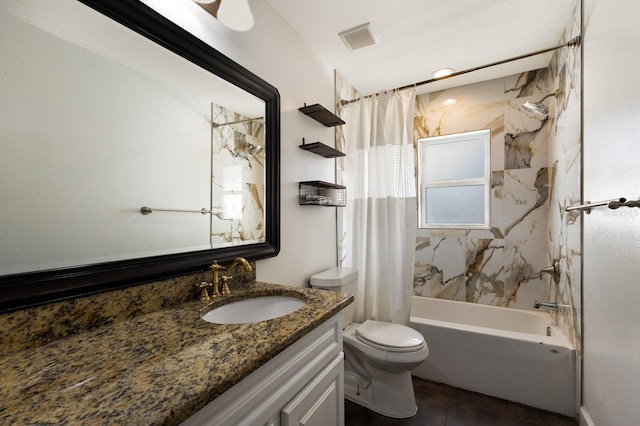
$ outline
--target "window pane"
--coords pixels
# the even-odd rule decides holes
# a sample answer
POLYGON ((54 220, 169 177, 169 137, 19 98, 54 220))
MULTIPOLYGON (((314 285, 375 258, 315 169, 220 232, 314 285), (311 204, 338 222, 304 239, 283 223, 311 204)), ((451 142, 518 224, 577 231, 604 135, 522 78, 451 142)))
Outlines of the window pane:
POLYGON ((432 223, 449 224, 476 224, 481 225, 485 223, 484 212, 484 185, 471 185, 467 186, 425 188, 426 221, 427 225, 432 223))
POLYGON ((438 181, 459 179, 480 178, 485 177, 485 138, 481 137, 477 137, 464 140, 432 144, 426 144, 424 148, 425 171, 427 181, 438 181))

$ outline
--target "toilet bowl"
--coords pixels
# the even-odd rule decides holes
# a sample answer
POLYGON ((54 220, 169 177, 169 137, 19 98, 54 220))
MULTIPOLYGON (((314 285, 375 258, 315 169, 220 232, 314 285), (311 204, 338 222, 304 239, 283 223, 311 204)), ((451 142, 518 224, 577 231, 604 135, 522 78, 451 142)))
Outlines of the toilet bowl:
POLYGON ((343 341, 345 356, 345 397, 350 400, 388 417, 404 418, 413 416, 417 410, 410 371, 422 363, 428 357, 428 348, 421 334, 407 326, 369 320, 362 324, 354 323, 343 330, 343 341), (376 334, 374 339, 362 336, 362 330, 376 334), (399 337, 407 338, 401 346, 397 341, 399 337))
MULTIPOLYGON (((344 388, 345 398, 386 416, 397 418, 406 418, 415 415, 417 409, 410 370, 421 364, 428 357, 428 347, 421 334, 407 326, 385 322, 369 320, 359 323, 352 323, 354 310, 352 304, 343 310, 344 327, 343 332, 343 347, 345 355, 345 379, 344 388)), ((357 277, 357 271, 347 268, 333 268, 310 277, 312 288, 317 288, 354 294, 357 277)))

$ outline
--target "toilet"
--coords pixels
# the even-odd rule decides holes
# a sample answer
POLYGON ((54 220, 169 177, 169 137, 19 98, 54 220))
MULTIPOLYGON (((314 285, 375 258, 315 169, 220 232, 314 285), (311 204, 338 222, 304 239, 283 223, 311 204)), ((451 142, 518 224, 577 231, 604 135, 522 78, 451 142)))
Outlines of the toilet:
MULTIPOLYGON (((345 398, 376 412, 392 418, 407 418, 416 414, 417 410, 410 371, 419 365, 427 358, 429 351, 423 336, 415 330, 403 325, 380 321, 368 320, 361 323, 352 323, 355 307, 353 303, 343 310, 343 344, 345 356, 344 386, 345 398)), ((310 281, 312 288, 341 292, 355 295, 358 273, 355 269, 336 267, 311 276, 310 281)))

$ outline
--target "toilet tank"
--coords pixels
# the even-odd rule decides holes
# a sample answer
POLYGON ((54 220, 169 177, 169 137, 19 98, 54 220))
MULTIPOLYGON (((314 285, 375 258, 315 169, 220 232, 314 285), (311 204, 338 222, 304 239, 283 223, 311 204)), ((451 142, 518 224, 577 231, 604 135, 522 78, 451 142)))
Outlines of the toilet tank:
MULTIPOLYGON (((351 294, 355 297, 358 274, 357 270, 349 268, 339 267, 335 267, 311 276, 310 283, 312 288, 321 289, 351 294)), ((352 323, 355 309, 355 303, 352 303, 343 310, 343 329, 352 323)))

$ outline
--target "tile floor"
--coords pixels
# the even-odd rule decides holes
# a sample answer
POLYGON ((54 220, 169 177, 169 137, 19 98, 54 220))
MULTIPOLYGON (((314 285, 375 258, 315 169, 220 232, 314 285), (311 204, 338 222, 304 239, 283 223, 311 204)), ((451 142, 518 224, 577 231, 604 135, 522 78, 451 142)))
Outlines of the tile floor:
POLYGON ((396 425, 419 426, 568 426, 578 426, 577 420, 557 414, 514 403, 480 394, 427 381, 414 377, 413 381, 418 411, 416 415, 408 419, 393 419, 380 415, 345 399, 345 426, 379 426, 396 425))

